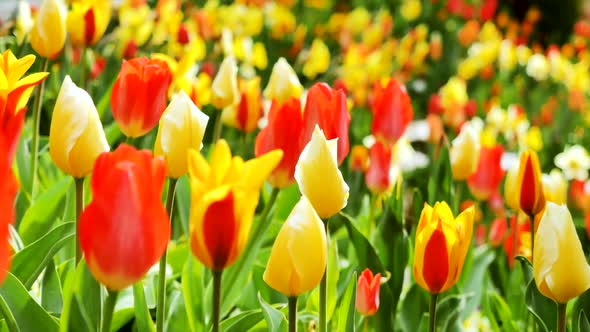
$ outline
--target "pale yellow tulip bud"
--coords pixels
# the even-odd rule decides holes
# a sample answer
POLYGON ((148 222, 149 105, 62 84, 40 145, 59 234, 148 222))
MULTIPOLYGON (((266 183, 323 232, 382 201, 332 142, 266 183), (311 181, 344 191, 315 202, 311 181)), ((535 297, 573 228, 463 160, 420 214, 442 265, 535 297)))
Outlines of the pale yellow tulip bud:
POLYGON ((277 100, 277 102, 282 103, 291 97, 299 98, 303 92, 303 88, 294 70, 284 58, 280 58, 274 65, 267 85, 263 93, 265 98, 271 100, 277 100))
POLYGON ((237 104, 240 99, 240 92, 239 92, 237 79, 238 69, 236 61, 233 56, 228 56, 223 61, 216 76, 212 83, 211 88, 212 93, 211 102, 216 108, 221 110, 229 106, 237 104))
POLYGON ((65 5, 62 0, 45 0, 41 5, 37 14, 34 25, 30 33, 30 43, 33 49, 40 55, 46 58, 53 58, 60 54, 65 44, 66 36, 66 24, 67 10, 65 5))
POLYGON ((465 180, 476 171, 479 160, 480 143, 479 134, 475 128, 470 123, 466 123, 461 129, 460 133, 453 141, 450 151, 450 155, 453 177, 457 180, 465 180))
POLYGON ((564 177, 563 173, 557 169, 553 169, 549 174, 543 174, 542 176, 543 192, 544 190, 545 199, 556 204, 566 204, 567 200, 567 194, 568 184, 564 177))

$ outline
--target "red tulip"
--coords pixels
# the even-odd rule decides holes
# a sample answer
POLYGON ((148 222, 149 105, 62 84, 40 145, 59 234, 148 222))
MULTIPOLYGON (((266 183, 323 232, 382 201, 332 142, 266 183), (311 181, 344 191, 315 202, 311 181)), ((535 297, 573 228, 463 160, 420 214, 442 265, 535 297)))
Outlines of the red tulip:
POLYGON ((136 137, 143 136, 157 125, 166 106, 168 88, 172 78, 170 70, 164 61, 157 59, 151 60, 143 57, 129 60, 123 60, 121 70, 113 87, 111 97, 111 106, 114 118, 123 133, 129 137, 136 137))
POLYGON ((377 139, 392 145, 402 136, 413 117, 413 110, 409 96, 404 86, 394 79, 391 79, 385 88, 380 82, 376 82, 373 89, 374 99, 372 107, 373 113, 373 120, 371 129, 373 134, 377 139))
POLYGON ((583 211, 588 211, 590 208, 590 190, 586 190, 587 186, 585 181, 579 181, 581 180, 572 179, 570 186, 570 193, 569 191, 570 200, 573 202, 574 206, 583 211))
MULTIPOLYGON (((2 216, 0 220, 0 285, 3 281, 10 266, 11 251, 9 243, 9 225, 14 223, 15 218, 14 203, 18 189, 18 184, 12 170, 12 156, 10 156, 10 152, 7 148, 9 145, 6 139, 13 139, 5 137, 6 132, 0 132, 0 201, 0 212, 2 216)), ((24 114, 23 111, 18 113, 24 114)))
POLYGON ((281 149, 283 152, 283 157, 278 165, 267 179, 273 187, 282 188, 294 183, 294 176, 295 168, 303 147, 303 115, 301 111, 301 105, 298 98, 291 97, 282 104, 276 101, 273 101, 268 117, 268 125, 260 131, 256 139, 255 148, 255 154, 257 157, 276 149, 281 149))
POLYGON ((348 131, 350 120, 350 115, 347 108, 347 102, 345 93, 341 90, 336 90, 331 88, 325 83, 317 83, 309 89, 307 96, 304 115, 304 147, 310 140, 316 124, 322 129, 327 140, 338 138, 338 146, 337 150, 338 162, 340 165, 349 152, 349 146, 348 131))
POLYGON ((21 131, 25 120, 25 116, 26 112, 23 110, 18 112, 14 113, 7 111, 4 112, 0 118, 0 135, 3 137, 0 141, 1 144, 5 150, 8 163, 12 165, 18 144, 21 131))
POLYGON ((143 150, 139 151, 130 146, 123 144, 113 152, 100 154, 94 166, 91 185, 93 199, 82 213, 78 229, 81 247, 90 270, 96 279, 110 289, 119 290, 127 287, 140 280, 150 267, 156 263, 166 248, 170 235, 170 226, 169 219, 161 200, 161 196, 166 174, 165 161, 160 157, 152 157, 151 151, 143 150))
POLYGON ((496 247, 500 246, 503 242, 506 235, 507 229, 507 223, 505 218, 496 218, 492 223, 490 227, 489 236, 489 241, 492 247, 496 247))
POLYGON ((358 279, 356 299, 356 308, 362 315, 367 316, 373 315, 377 312, 379 305, 379 293, 381 276, 378 272, 375 276, 367 267, 361 274, 358 279))
POLYGON ((382 193, 388 191, 392 185, 392 180, 390 174, 392 148, 378 141, 371 146, 369 153, 369 167, 366 174, 365 179, 368 188, 375 193, 382 193))
POLYGON ((481 147, 478 165, 475 173, 469 177, 467 182, 470 190, 477 199, 483 201, 488 199, 497 189, 503 177, 504 173, 500 165, 500 161, 503 153, 503 147, 499 144, 493 147, 481 147))

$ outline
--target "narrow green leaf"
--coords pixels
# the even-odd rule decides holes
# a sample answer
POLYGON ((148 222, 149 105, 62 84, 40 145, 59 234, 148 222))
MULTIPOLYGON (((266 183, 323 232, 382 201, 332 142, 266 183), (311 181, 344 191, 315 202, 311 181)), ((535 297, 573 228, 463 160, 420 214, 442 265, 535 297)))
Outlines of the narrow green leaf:
POLYGON ((553 327, 557 326, 557 311, 555 302, 542 295, 538 290, 534 279, 529 281, 526 291, 526 301, 528 310, 532 313, 536 320, 544 331, 549 332, 553 330, 553 327))
POLYGON ((144 291, 143 281, 139 281, 133 285, 134 304, 135 316, 135 321, 139 331, 146 332, 151 332, 155 331, 155 327, 148 309, 146 302, 144 291))
POLYGON ((189 254, 188 256, 183 270, 181 282, 186 310, 190 329, 193 332, 205 331, 205 323, 207 320, 201 299, 204 293, 203 280, 203 266, 189 254))
POLYGON ((0 296, 0 311, 3 319, 2 324, 3 322, 2 330, 7 330, 11 332, 20 332, 20 330, 16 322, 16 320, 10 309, 8 305, 2 296, 0 296))
POLYGON ((270 305, 266 303, 258 292, 258 297, 267 326, 269 332, 282 332, 287 331, 288 322, 287 321, 284 314, 270 305))
POLYGON ((461 317, 465 319, 474 311, 481 302, 483 294, 481 290, 483 285, 485 285, 485 278, 488 272, 489 265, 492 263, 495 258, 495 252, 486 246, 481 246, 469 249, 473 254, 473 263, 469 269, 464 268, 461 277, 461 293, 471 295, 467 301, 464 309, 461 313, 461 317))
POLYGON ((429 299, 426 291, 421 288, 418 284, 414 283, 410 288, 401 304, 400 317, 402 326, 404 331, 418 331, 421 323, 422 314, 428 312, 429 304, 429 299))
POLYGON ((43 276, 41 284, 41 304, 45 309, 54 314, 60 314, 63 306, 62 294, 62 290, 60 280, 53 260, 50 260, 49 264, 46 266, 44 275, 43 276))
POLYGON ((63 294, 64 300, 64 304, 60 321, 60 331, 64 332, 71 331, 98 331, 100 324, 102 303, 101 294, 101 287, 91 274, 86 265, 84 260, 81 260, 75 270, 67 274, 64 284, 63 294))
POLYGON ((343 297, 341 299, 338 311, 338 325, 337 332, 355 332, 356 297, 357 276, 354 272, 351 277, 343 297))
POLYGON ((235 316, 233 316, 221 322, 220 325, 221 330, 225 332, 241 332, 249 330, 260 322, 264 318, 263 314, 261 310, 249 310, 241 313, 235 316))
MULTIPOLYGON (((584 311, 583 309, 580 313, 578 323, 578 331, 581 332, 590 332, 590 323, 587 316, 584 311)), ((590 309, 590 308, 588 309, 589 311, 590 309)))
POLYGON ((570 314, 572 318, 572 325, 574 328, 574 332, 577 327, 583 326, 583 323, 579 321, 582 317, 582 312, 587 318, 590 314, 590 289, 579 296, 575 302, 570 314))
MULTIPOLYGON (((189 321, 186 310, 183 295, 178 283, 173 282, 172 288, 176 288, 169 292, 169 296, 167 298, 167 314, 165 320, 165 331, 187 331, 190 329, 189 325, 189 321)), ((145 331, 139 328, 138 328, 138 331, 145 331)))

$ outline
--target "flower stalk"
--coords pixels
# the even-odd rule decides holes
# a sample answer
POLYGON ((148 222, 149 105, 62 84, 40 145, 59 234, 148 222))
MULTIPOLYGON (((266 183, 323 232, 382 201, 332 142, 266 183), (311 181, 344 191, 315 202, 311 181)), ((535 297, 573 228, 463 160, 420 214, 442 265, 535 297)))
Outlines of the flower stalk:
POLYGON ((436 318, 436 306, 437 302, 438 294, 431 294, 430 300, 429 311, 429 327, 428 331, 431 332, 435 332, 436 318))
MULTIPOLYGON (((78 228, 79 221, 84 207, 84 178, 75 178, 76 206, 76 231, 78 228)), ((76 266, 82 258, 82 252, 79 239, 79 236, 76 236, 75 258, 76 266)))
MULTIPOLYGON (((33 134, 32 138, 31 159, 31 200, 34 200, 36 194, 37 188, 37 171, 38 165, 37 158, 38 160, 40 122, 42 103, 42 96, 44 91, 45 81, 41 81, 38 87, 36 96, 34 100, 33 117, 33 134)), ((43 58, 41 66, 41 72, 47 71, 49 60, 48 58, 43 58)))
POLYGON ((298 297, 296 296, 291 296, 293 297, 289 297, 288 301, 289 315, 289 332, 296 332, 297 330, 297 301, 298 297))
POLYGON ((213 272, 213 311, 212 322, 213 326, 212 328, 212 332, 219 332, 220 315, 221 289, 222 274, 223 270, 214 271, 213 272))

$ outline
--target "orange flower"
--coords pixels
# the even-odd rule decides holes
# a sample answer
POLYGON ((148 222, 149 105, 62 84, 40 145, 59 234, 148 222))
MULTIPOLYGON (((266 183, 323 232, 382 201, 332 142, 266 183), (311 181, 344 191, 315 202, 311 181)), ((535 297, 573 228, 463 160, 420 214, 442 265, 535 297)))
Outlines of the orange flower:
POLYGON ((590 186, 585 181, 581 181, 574 178, 571 182, 569 195, 571 202, 573 202, 575 207, 581 210, 586 211, 590 210, 590 186))
POLYGON ((111 97, 111 106, 114 118, 123 133, 129 137, 136 137, 143 136, 156 126, 166 106, 167 92, 172 78, 170 70, 164 61, 156 59, 151 60, 143 57, 129 60, 123 60, 121 70, 113 87, 111 97))
POLYGON ((281 149, 283 152, 283 157, 278 165, 269 176, 268 181, 273 187, 282 188, 289 186, 295 181, 294 176, 295 168, 303 147, 303 116, 299 99, 294 97, 291 97, 282 104, 275 100, 273 102, 268 117, 268 125, 260 131, 256 139, 255 150, 255 154, 257 157, 276 149, 281 149))
POLYGON ((540 169, 539 160, 536 152, 529 150, 522 153, 521 157, 517 181, 515 189, 519 195, 519 205, 521 210, 529 216, 534 216, 544 209, 546 202, 543 190, 542 179, 542 174, 540 169))
POLYGON ((378 309, 380 301, 379 295, 381 274, 377 273, 375 276, 367 267, 361 274, 358 279, 356 299, 356 308, 363 316, 370 316, 375 314, 378 309))
MULTIPOLYGON (((9 225, 14 223, 15 218, 14 203, 18 189, 18 184, 12 170, 12 166, 13 152, 10 152, 9 147, 13 145, 11 141, 15 140, 15 137, 10 137, 13 135, 4 131, 0 131, 0 212, 3 216, 0 220, 0 284, 2 283, 10 266, 11 250, 9 243, 9 225)), ((22 121, 24 121, 24 116, 20 116, 20 125, 22 128, 22 121)), ((17 132, 16 141, 18 141, 18 134, 17 132)), ((24 112, 19 113, 24 114, 24 112)))
POLYGON ((146 272, 158 261, 167 246, 170 236, 170 226, 169 219, 161 200, 166 173, 165 161, 160 157, 152 157, 151 151, 143 150, 139 151, 130 146, 123 144, 113 152, 101 154, 95 163, 91 182, 92 200, 82 213, 78 229, 81 247, 90 270, 96 279, 111 290, 120 290, 129 286, 141 279, 146 272))
POLYGON ((372 108, 373 114, 373 120, 371 129, 374 136, 379 140, 391 145, 395 144, 399 138, 403 135, 409 123, 413 117, 413 110, 409 96, 404 86, 394 79, 390 79, 386 87, 383 87, 380 82, 376 82, 373 89, 374 99, 372 108))
POLYGON ((504 242, 503 247, 508 259, 509 266, 513 268, 514 262, 514 257, 521 254, 525 255, 530 258, 530 238, 531 240, 530 231, 530 222, 519 223, 517 215, 510 218, 510 226, 508 230, 508 234, 504 238, 504 242), (514 244, 516 244, 517 251, 515 252, 514 248, 514 244))
POLYGON ((369 163, 369 150, 365 146, 361 145, 356 145, 351 148, 350 168, 352 171, 361 172, 363 173, 367 171, 369 163))
POLYGON ((392 179, 390 175, 391 163, 391 155, 392 151, 391 147, 385 145, 378 140, 376 143, 372 145, 369 152, 370 156, 369 168, 368 169, 365 177, 365 181, 370 191, 376 193, 382 193, 388 191, 392 185, 392 179))
POLYGON ((476 172, 469 177, 467 182, 471 192, 478 200, 485 201, 496 191, 503 177, 504 173, 500 165, 501 158, 503 153, 503 147, 499 144, 493 147, 489 147, 483 146, 480 151, 480 156, 476 172))

